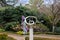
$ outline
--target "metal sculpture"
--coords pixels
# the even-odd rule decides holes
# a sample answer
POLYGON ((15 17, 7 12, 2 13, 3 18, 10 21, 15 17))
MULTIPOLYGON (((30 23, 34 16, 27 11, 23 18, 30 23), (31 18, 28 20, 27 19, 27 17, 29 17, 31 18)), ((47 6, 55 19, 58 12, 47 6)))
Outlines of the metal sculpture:
POLYGON ((25 16, 22 16, 22 24, 23 30, 23 34, 27 34, 27 26, 25 22, 25 16))
POLYGON ((29 16, 25 18, 25 23, 28 25, 30 25, 29 33, 30 35, 29 36, 29 40, 33 40, 33 29, 32 25, 36 23, 37 19, 35 16, 29 16))

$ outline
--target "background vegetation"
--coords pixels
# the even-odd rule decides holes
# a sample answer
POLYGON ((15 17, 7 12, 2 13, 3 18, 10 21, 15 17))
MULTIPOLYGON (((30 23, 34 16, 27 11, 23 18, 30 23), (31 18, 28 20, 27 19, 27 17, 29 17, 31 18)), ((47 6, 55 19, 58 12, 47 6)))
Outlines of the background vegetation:
POLYGON ((29 2, 33 5, 31 5, 31 8, 28 8, 27 6, 22 6, 21 4, 20 6, 17 7, 14 7, 14 5, 11 6, 11 5, 4 4, 4 3, 6 3, 6 1, 0 0, 2 3, 1 3, 2 4, 2 7, 0 8, 0 28, 1 28, 1 30, 5 30, 5 31, 13 31, 13 32, 20 31, 21 29, 20 27, 21 27, 21 22, 22 20, 21 19, 22 16, 24 15, 26 18, 27 16, 36 16, 38 21, 36 24, 36 25, 35 25, 36 27, 34 27, 34 30, 36 32, 36 31, 43 32, 45 31, 45 32, 58 32, 59 33, 60 31, 59 30, 60 29, 60 6, 59 6, 59 2, 57 3, 56 1, 53 4, 50 5, 50 4, 46 6, 46 5, 42 5, 43 4, 43 0, 39 0, 37 1, 37 0, 34 0, 34 2, 32 2, 32 0, 29 2), (38 4, 40 4, 38 5, 38 4), (49 6, 47 7, 47 6, 49 6), (3 4, 2 4, 3 3, 3 4), (57 4, 56 4, 57 3, 57 4), (36 5, 37 5, 37 6, 36 5), (39 23, 38 22, 39 22, 39 23), (59 29, 58 28, 59 28, 59 29))
POLYGON ((16 40, 14 38, 8 37, 8 35, 0 33, 0 40, 16 40))
MULTIPOLYGON (((36 16, 39 22, 39 23, 36 24, 38 30, 38 27, 40 27, 39 31, 41 29, 45 30, 44 29, 47 28, 46 30, 48 31, 52 31, 52 26, 48 18, 48 16, 43 13, 41 13, 36 10, 32 10, 22 6, 20 6, 15 8, 13 7, 2 7, 0 11, 0 27, 5 29, 6 30, 14 31, 19 31, 21 29, 17 30, 16 30, 17 28, 16 29, 17 25, 20 25, 18 28, 21 27, 21 23, 22 19, 21 21, 21 16, 24 15, 25 17, 30 16, 36 16)), ((59 26, 60 22, 57 23, 59 24, 55 25, 59 27, 60 25, 59 26)), ((57 30, 57 27, 56 28, 57 30)), ((35 28, 35 30, 36 30, 36 29, 35 28)))

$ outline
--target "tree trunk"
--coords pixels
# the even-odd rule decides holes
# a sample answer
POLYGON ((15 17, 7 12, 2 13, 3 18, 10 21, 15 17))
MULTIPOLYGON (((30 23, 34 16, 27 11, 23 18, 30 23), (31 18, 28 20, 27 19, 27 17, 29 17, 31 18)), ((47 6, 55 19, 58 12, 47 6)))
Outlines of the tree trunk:
POLYGON ((53 24, 52 32, 54 32, 55 28, 55 26, 53 24))

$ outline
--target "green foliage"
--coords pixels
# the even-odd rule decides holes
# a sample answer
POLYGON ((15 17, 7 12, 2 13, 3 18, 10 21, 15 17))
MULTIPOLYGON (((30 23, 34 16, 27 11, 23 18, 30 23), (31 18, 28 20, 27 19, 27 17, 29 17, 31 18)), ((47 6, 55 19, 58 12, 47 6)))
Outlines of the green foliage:
POLYGON ((5 24, 11 22, 17 22, 21 23, 21 18, 23 14, 25 17, 28 16, 37 16, 38 12, 33 10, 31 10, 25 7, 20 6, 15 8, 13 7, 7 7, 1 8, 0 13, 0 24, 4 25, 5 24))
POLYGON ((60 21, 59 21, 56 26, 59 27, 60 27, 60 21))
POLYGON ((32 10, 32 9, 29 9, 25 7, 20 6, 15 8, 14 7, 4 7, 4 8, 1 8, 1 10, 0 10, 0 25, 2 25, 4 27, 4 25, 6 30, 8 29, 9 30, 10 28, 13 28, 12 25, 16 25, 16 24, 14 24, 13 22, 18 22, 19 24, 21 24, 21 18, 23 14, 26 17, 26 16, 36 16, 39 22, 41 22, 40 24, 42 25, 38 25, 42 27, 44 31, 45 29, 47 30, 48 27, 50 30, 53 30, 51 29, 51 25, 50 24, 52 24, 50 23, 49 18, 47 18, 47 16, 45 14, 42 13, 39 13, 37 10, 32 10), (44 22, 41 22, 43 20, 44 22), (47 28, 44 27, 47 27, 47 28), (43 27, 43 26, 45 26, 43 27), (6 28, 8 28, 6 29, 6 28), (45 29, 44 28, 45 28, 45 29))
POLYGON ((60 33, 54 32, 55 33, 51 32, 47 32, 44 34, 55 35, 60 35, 60 33))
POLYGON ((40 24, 36 24, 36 28, 33 30, 37 32, 37 31, 40 32, 48 32, 49 30, 49 28, 48 28, 44 25, 41 23, 40 24))
POLYGON ((47 15, 43 13, 38 15, 41 15, 36 18, 44 25, 48 28, 49 28, 49 31, 52 31, 52 25, 47 15))
POLYGON ((0 27, 0 32, 4 32, 5 30, 1 28, 0 27))
POLYGON ((6 28, 3 28, 7 31, 15 31, 13 28, 17 27, 18 22, 9 22, 11 23, 6 23, 4 27, 6 28))
POLYGON ((17 34, 22 35, 23 33, 23 31, 18 31, 17 34))
POLYGON ((10 37, 8 37, 8 35, 1 33, 0 36, 0 40, 16 40, 14 38, 10 37))
POLYGON ((60 33, 60 27, 56 27, 55 30, 56 33, 60 33))
POLYGON ((7 35, 5 34, 0 34, 0 40, 7 40, 7 35))
POLYGON ((1 23, 5 23, 15 21, 19 21, 21 24, 21 17, 22 15, 27 16, 32 16, 36 15, 37 11, 33 11, 32 9, 32 11, 29 9, 25 7, 20 6, 15 8, 13 7, 5 7, 4 9, 0 10, 0 21, 1 23))

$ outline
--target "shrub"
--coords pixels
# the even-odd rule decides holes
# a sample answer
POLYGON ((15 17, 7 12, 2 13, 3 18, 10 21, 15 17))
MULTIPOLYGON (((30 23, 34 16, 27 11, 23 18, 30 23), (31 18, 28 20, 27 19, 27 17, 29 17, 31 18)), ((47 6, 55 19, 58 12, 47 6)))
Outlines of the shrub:
POLYGON ((12 26, 12 24, 8 23, 6 23, 5 26, 4 26, 6 31, 7 31, 11 30, 12 26))
POLYGON ((56 27, 55 30, 56 33, 60 33, 60 27, 56 27))
MULTIPOLYGON (((4 23, 2 25, 10 22, 14 22, 15 21, 16 22, 17 20, 20 24, 21 22, 21 16, 24 15, 25 17, 28 16, 36 16, 39 21, 43 20, 40 18, 45 17, 43 13, 41 13, 36 10, 31 10, 25 7, 20 6, 15 8, 13 7, 5 7, 4 9, 0 10, 0 23, 4 23)), ((47 30, 46 27, 41 28, 44 30, 48 31, 47 30), (44 28, 45 28, 46 29, 44 29, 44 28)), ((11 26, 10 24, 8 28, 8 26, 8 24, 6 28, 8 29, 5 30, 9 29, 10 25, 11 26)), ((42 18, 44 19, 48 18, 46 17, 47 18, 42 18)), ((44 23, 46 23, 45 21, 44 23)), ((46 21, 47 21, 47 20, 46 19, 46 21)), ((49 22, 49 21, 48 20, 48 22, 49 22)), ((48 24, 48 23, 47 22, 47 24, 48 24)), ((44 25, 43 24, 43 26, 44 26, 44 25)), ((42 27, 42 26, 41 25, 41 27, 42 27)))
POLYGON ((18 31, 17 34, 22 35, 23 33, 23 31, 18 31))
POLYGON ((7 35, 5 34, 0 34, 0 40, 7 40, 7 35))
POLYGON ((5 30, 1 28, 0 27, 0 32, 4 32, 5 30))
POLYGON ((16 40, 14 38, 10 37, 8 37, 8 35, 1 33, 0 36, 0 40, 16 40))
POLYGON ((49 30, 46 26, 41 23, 40 24, 36 24, 36 28, 34 28, 34 32, 48 32, 49 30))
POLYGON ((15 22, 8 22, 10 23, 6 23, 5 26, 5 30, 8 31, 18 31, 13 28, 17 27, 17 24, 19 23, 15 22))
MULTIPOLYGON (((25 7, 21 6, 15 8, 13 7, 7 7, 1 8, 0 13, 1 19, 0 20, 2 20, 5 22, 3 23, 8 22, 15 21, 19 21, 20 24, 21 22, 21 17, 22 15, 27 16, 36 16, 36 18, 39 14, 38 11, 34 10, 31 10, 25 7), (2 11, 2 9, 3 9, 3 10, 2 11)), ((2 22, 3 21, 1 21, 1 22, 2 22)))
POLYGON ((52 32, 47 32, 44 34, 55 35, 60 35, 60 33, 52 32))

